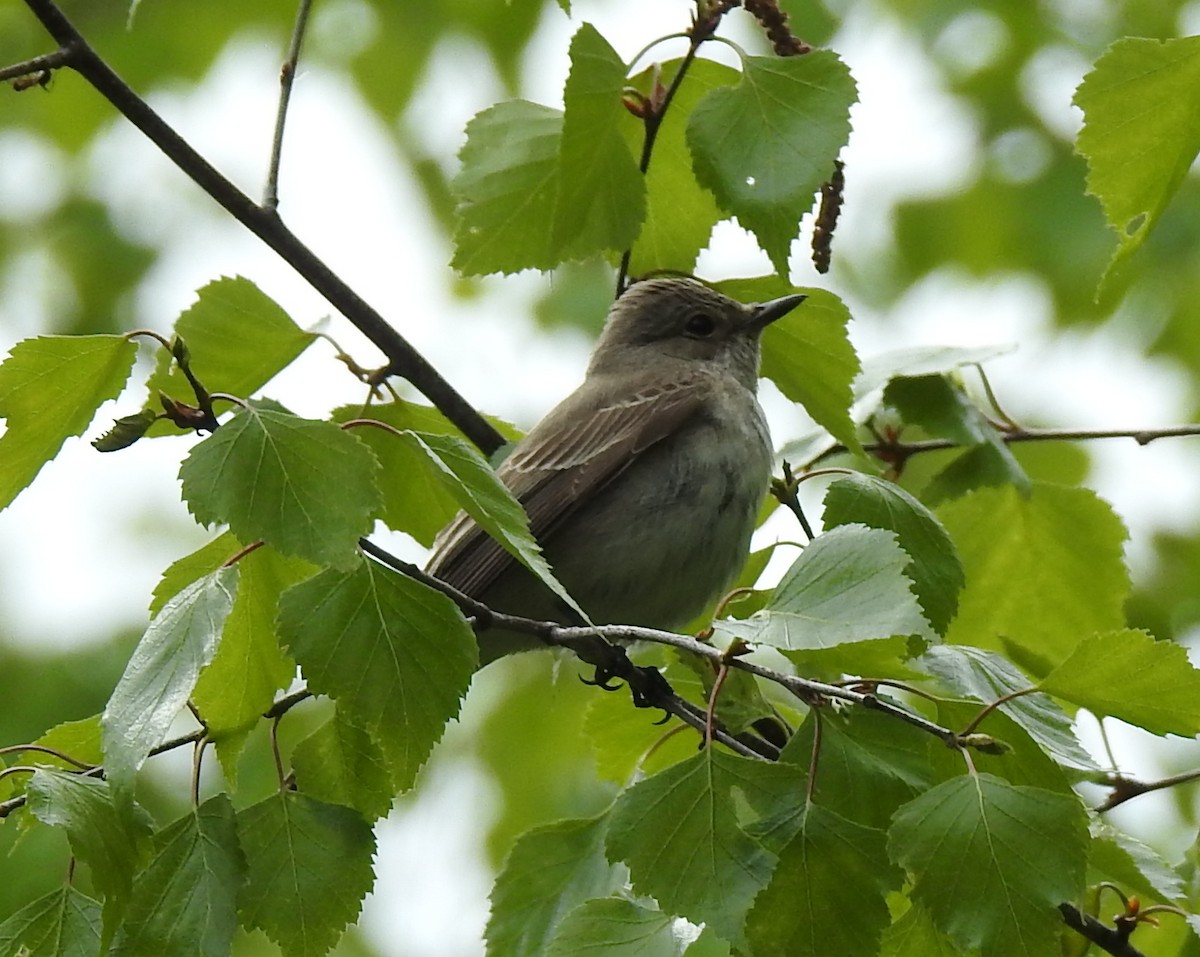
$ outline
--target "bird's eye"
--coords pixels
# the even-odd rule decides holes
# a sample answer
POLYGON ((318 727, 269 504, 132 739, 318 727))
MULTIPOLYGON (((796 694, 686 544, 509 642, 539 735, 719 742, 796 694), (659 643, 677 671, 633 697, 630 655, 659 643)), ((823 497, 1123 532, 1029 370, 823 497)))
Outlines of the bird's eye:
POLYGON ((716 329, 716 322, 711 316, 705 313, 694 313, 687 318, 684 327, 685 335, 696 338, 706 338, 712 335, 716 329))

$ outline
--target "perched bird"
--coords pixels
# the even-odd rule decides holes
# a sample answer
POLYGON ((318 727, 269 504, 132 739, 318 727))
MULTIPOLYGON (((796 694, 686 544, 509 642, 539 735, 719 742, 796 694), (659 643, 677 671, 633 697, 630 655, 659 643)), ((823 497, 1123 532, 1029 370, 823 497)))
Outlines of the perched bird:
MULTIPOLYGON (((765 326, 793 310, 806 297, 793 294, 761 304, 744 305, 692 279, 654 278, 635 283, 613 304, 580 386, 536 424, 501 465, 497 474, 526 509, 532 530, 559 581, 596 624, 630 624, 665 629, 681 628, 727 589, 743 564, 772 469, 772 448, 765 418, 756 398, 761 334, 765 326)), ((566 605, 462 513, 439 534, 426 570, 497 611, 541 620, 573 622, 566 605)), ((540 645, 533 637, 491 628, 480 633, 481 662, 540 645)))

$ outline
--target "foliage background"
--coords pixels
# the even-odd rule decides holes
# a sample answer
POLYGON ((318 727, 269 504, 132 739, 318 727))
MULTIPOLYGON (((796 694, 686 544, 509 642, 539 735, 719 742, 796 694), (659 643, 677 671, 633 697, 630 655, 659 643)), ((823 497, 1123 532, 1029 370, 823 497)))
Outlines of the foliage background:
MULTIPOLYGON (((988 367, 1006 409, 1025 425, 1144 426, 1196 420, 1200 338, 1195 317, 1200 192, 1190 177, 1110 303, 1095 303, 1095 290, 1115 245, 1084 185, 1084 162, 1070 151, 1080 119, 1069 98, 1088 67, 1116 36, 1172 37, 1200 32, 1200 5, 1151 0, 1016 3, 909 0, 829 3, 787 3, 797 35, 840 52, 861 86, 847 162, 846 204, 830 276, 818 280, 798 247, 793 279, 830 288, 852 305, 855 343, 863 356, 908 343, 1018 345, 988 367)), ((650 39, 686 26, 690 3, 574 3, 572 21, 553 3, 451 0, 421 4, 336 0, 317 4, 291 116, 281 184, 282 210, 295 231, 391 320, 478 406, 527 425, 573 384, 611 293, 604 270, 585 264, 545 276, 463 281, 449 270, 451 207, 447 186, 467 118, 497 99, 516 94, 553 105, 563 86, 568 38, 581 20, 593 21, 627 58, 650 39)), ((246 274, 307 324, 329 308, 174 170, 77 77, 61 75, 48 91, 0 92, 0 351, 29 334, 167 329, 198 287, 220 274, 246 274)), ((100 711, 145 621, 145 602, 162 567, 200 542, 178 499, 174 472, 190 440, 164 439, 104 459, 77 441, 0 520, 0 744, 32 739, 51 724, 100 711)), ((381 829, 380 878, 363 927, 340 944, 340 953, 471 953, 485 914, 488 875, 518 832, 536 822, 600 809, 606 796, 579 741, 588 692, 540 655, 488 669, 475 683, 461 727, 451 729, 416 790, 381 829)), ((127 3, 78 1, 63 6, 120 73, 223 170, 254 195, 264 176, 278 71, 295 4, 144 0, 131 19, 127 3)), ((1023 446, 1017 453, 1037 477, 1090 484, 1113 502, 1131 528, 1132 624, 1192 644, 1199 616, 1200 535, 1195 438, 1133 444, 1023 446)), ((361 396, 327 350, 315 349, 273 389, 303 415, 361 396)), ((1175 823, 1197 824, 1193 788, 1127 804, 1118 819, 1175 860, 1175 823)), ((0 910, 6 913, 60 881, 67 850, 51 833, 13 849, 27 882, 0 886, 0 910)), ((15 62, 50 48, 21 2, 0 2, 0 63, 15 62)), ((762 271, 747 242, 724 230, 699 270, 711 278, 762 271)), ((1128 769, 1180 770, 1195 763, 1185 748, 1151 755, 1135 734, 1116 738, 1128 769)), ((372 354, 340 321, 329 331, 368 365, 372 354)), ((770 414, 777 442, 799 435, 805 423, 770 414)), ((184 792, 164 785, 158 811, 184 792)), ((162 761, 164 781, 187 770, 162 761)))

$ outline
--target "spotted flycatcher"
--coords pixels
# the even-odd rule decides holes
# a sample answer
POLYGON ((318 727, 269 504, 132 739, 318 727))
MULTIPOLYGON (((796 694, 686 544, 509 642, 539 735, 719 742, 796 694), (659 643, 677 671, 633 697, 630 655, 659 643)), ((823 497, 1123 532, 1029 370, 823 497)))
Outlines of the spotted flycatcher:
MULTIPOLYGON (((583 383, 535 426, 500 466, 498 475, 525 508, 533 532, 559 581, 596 624, 630 624, 670 630, 682 627, 728 588, 744 562, 772 469, 772 448, 765 419, 756 397, 762 329, 795 308, 806 297, 794 294, 761 304, 745 305, 691 279, 656 278, 634 283, 614 304, 591 357, 583 383)), ((468 517, 461 513, 440 535, 427 570, 495 610, 540 620, 573 621, 565 605, 468 517)), ((540 645, 531 637, 493 628, 480 633, 481 661, 540 645)))

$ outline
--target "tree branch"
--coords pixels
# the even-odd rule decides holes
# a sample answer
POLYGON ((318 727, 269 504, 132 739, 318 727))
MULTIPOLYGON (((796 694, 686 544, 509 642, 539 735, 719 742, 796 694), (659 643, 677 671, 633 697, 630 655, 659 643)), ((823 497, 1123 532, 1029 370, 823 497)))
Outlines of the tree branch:
MULTIPOLYGON (((1161 438, 1195 436, 1200 435, 1200 423, 1156 428, 1126 429, 1078 429, 1056 428, 1038 429, 1019 427, 999 431, 1000 438, 1006 443, 1054 441, 1085 441, 1114 438, 1130 438, 1142 446, 1161 438)), ((914 442, 904 442, 897 439, 863 444, 863 449, 869 454, 883 453, 891 461, 903 461, 910 456, 927 452, 964 448, 963 444, 949 439, 932 439, 914 442)), ((844 445, 837 444, 823 451, 807 463, 808 469, 829 457, 849 451, 844 445)))
POLYGON ((25 0, 26 4, 67 55, 63 63, 75 70, 146 136, 198 186, 279 255, 365 335, 389 358, 389 371, 408 380, 487 455, 503 445, 503 437, 411 345, 283 224, 276 210, 258 205, 213 167, 124 82, 92 48, 52 0, 25 0))
POLYGON ((1148 782, 1144 782, 1117 774, 1109 776, 1105 782, 1113 789, 1108 798, 1094 809, 1098 813, 1106 812, 1126 802, 1144 794, 1200 780, 1200 768, 1148 782))
POLYGON ((275 211, 279 205, 278 183, 285 123, 302 44, 311 7, 311 0, 300 0, 287 57, 282 66, 280 73, 281 92, 277 113, 267 180, 262 206, 275 211))
MULTIPOLYGON (((628 682, 635 693, 654 693, 654 688, 645 688, 645 672, 629 663, 624 651, 610 642, 645 641, 674 647, 710 661, 717 665, 724 663, 780 685, 811 706, 824 699, 836 699, 881 712, 936 737, 949 747, 963 748, 971 746, 955 732, 870 693, 786 674, 737 657, 727 657, 722 650, 692 637, 654 629, 622 625, 569 626, 500 613, 413 565, 398 558, 363 538, 359 543, 364 551, 385 565, 450 597, 468 617, 475 619, 477 628, 498 627, 536 637, 548 645, 569 648, 585 661, 628 682), (620 653, 620 661, 611 655, 613 650, 620 653)), ((705 718, 701 712, 694 727, 703 732, 705 718)), ((656 700, 652 706, 665 707, 656 700)))

